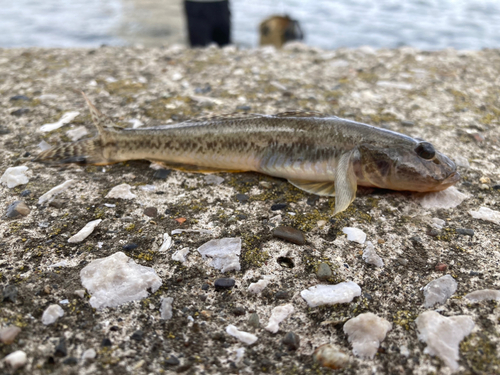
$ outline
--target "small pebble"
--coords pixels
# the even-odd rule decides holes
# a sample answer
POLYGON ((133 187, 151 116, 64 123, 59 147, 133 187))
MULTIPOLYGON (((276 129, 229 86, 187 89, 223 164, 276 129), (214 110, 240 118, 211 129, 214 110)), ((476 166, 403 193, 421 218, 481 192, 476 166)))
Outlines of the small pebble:
POLYGON ((304 234, 301 231, 289 226, 278 226, 273 232, 273 237, 279 238, 289 242, 294 243, 300 245, 304 245, 306 241, 304 234))
POLYGON ((111 347, 112 345, 112 343, 110 339, 108 338, 104 338, 101 343, 101 346, 104 347, 111 347))
POLYGON ((253 313, 249 315, 248 323, 251 327, 258 328, 260 327, 260 322, 259 317, 257 313, 253 313))
POLYGON ((173 302, 173 297, 162 297, 161 299, 160 314, 160 318, 163 320, 168 320, 172 318, 173 314, 172 304, 173 302))
POLYGON ((16 287, 13 285, 8 285, 3 289, 2 296, 2 300, 5 302, 10 302, 15 303, 16 301, 18 292, 16 287))
POLYGON ((175 356, 171 355, 165 362, 166 365, 171 366, 176 366, 180 364, 180 361, 175 356))
POLYGON ((275 294, 275 298, 279 300, 289 300, 290 298, 290 296, 288 292, 286 291, 279 291, 275 294))
POLYGON ((474 235, 474 230, 472 229, 458 228, 457 230, 456 228, 456 233, 463 235, 467 235, 471 237, 475 236, 474 235))
POLYGON ((64 314, 64 311, 60 306, 56 304, 52 304, 43 312, 42 319, 41 319, 43 324, 45 325, 49 325, 55 323, 60 316, 61 318, 64 314))
POLYGON ((14 326, 8 326, 10 327, 5 327, 1 329, 0 330, 0 340, 3 344, 10 345, 21 331, 22 330, 18 327, 14 326))
POLYGON ((27 216, 30 212, 29 208, 24 202, 20 201, 15 201, 8 206, 6 216, 8 218, 16 218, 23 217, 27 216))
POLYGON ((152 218, 154 218, 158 215, 158 211, 156 207, 148 207, 144 209, 144 215, 148 216, 152 218))
POLYGON ((282 341, 283 345, 286 346, 289 351, 293 351, 297 350, 300 346, 300 337, 293 332, 288 332, 285 336, 282 341))
POLYGON ((141 330, 136 330, 130 337, 131 339, 136 341, 139 342, 143 340, 144 336, 144 332, 141 330))
POLYGON ((171 174, 171 170, 164 169, 160 169, 156 171, 155 171, 153 175, 153 178, 158 179, 165 180, 171 174))
POLYGON ((28 97, 24 95, 17 95, 10 97, 9 101, 29 101, 32 100, 28 97))
POLYGON ((59 338, 59 342, 55 349, 54 356, 59 357, 63 357, 67 356, 67 352, 66 341, 64 337, 59 338))
POLYGON ((324 344, 317 348, 314 352, 313 356, 315 360, 323 367, 327 367, 333 369, 340 369, 344 367, 348 364, 349 360, 349 355, 348 355, 335 346, 331 344, 324 344))
POLYGON ((249 199, 249 197, 247 195, 243 194, 236 194, 235 199, 241 203, 247 203, 249 199))
POLYGON ((82 355, 82 360, 91 359, 92 359, 96 358, 97 354, 95 350, 96 349, 91 348, 86 350, 85 351, 82 355))
POLYGON ((73 366, 78 364, 78 359, 74 357, 69 357, 62 362, 63 364, 73 366))
POLYGON ((235 280, 231 278, 220 278, 215 280, 214 286, 217 291, 229 290, 235 286, 235 280))
POLYGON ((21 367, 23 367, 27 362, 27 356, 25 352, 20 350, 11 353, 4 358, 4 362, 10 366, 14 371, 21 367))
POLYGON ((277 204, 273 204, 271 207, 272 212, 273 211, 277 211, 285 209, 287 206, 287 204, 285 203, 281 203, 277 204))
POLYGON ((53 199, 49 204, 50 207, 53 207, 58 209, 62 208, 65 204, 65 201, 61 199, 53 199))
POLYGON ((428 283, 423 289, 425 300, 424 306, 427 308, 431 308, 436 304, 444 304, 455 292, 457 288, 457 283, 455 279, 450 275, 445 275, 428 283))
POLYGON ((448 267, 447 264, 443 263, 439 263, 435 266, 435 270, 439 272, 443 272, 447 270, 448 267))
POLYGON ((122 249, 126 251, 130 251, 135 249, 139 247, 138 246, 136 243, 129 243, 131 244, 127 244, 122 247, 122 249))
POLYGON ((401 121, 401 125, 404 127, 412 127, 416 124, 412 121, 401 121))
POLYGON ((500 185, 494 185, 493 184, 492 189, 495 190, 499 191, 500 189, 500 185))
POLYGON ((22 191, 20 194, 21 197, 26 197, 30 195, 32 193, 31 190, 27 190, 29 189, 22 191))
POLYGON ((318 279, 323 280, 327 280, 332 277, 332 271, 328 264, 324 263, 320 263, 316 272, 318 279))
POLYGON ((238 306, 233 309, 232 312, 235 316, 242 316, 246 314, 246 311, 244 307, 238 306))
POLYGON ((203 283, 202 286, 202 290, 206 291, 209 290, 209 285, 207 283, 203 283))
POLYGON ((26 108, 22 108, 11 112, 11 115, 18 117, 22 116, 30 112, 30 110, 26 108))

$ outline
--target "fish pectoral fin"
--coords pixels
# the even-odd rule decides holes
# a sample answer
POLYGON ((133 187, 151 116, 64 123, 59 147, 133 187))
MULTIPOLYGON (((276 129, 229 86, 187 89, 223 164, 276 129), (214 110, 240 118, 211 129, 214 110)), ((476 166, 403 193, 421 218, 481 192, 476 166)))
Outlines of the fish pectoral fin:
POLYGON ((294 180, 288 179, 289 183, 300 189, 310 193, 322 196, 335 196, 335 185, 334 181, 318 181, 298 180, 294 180))
POLYGON ((234 170, 201 166, 188 164, 169 162, 150 160, 150 161, 160 165, 166 168, 171 169, 177 170, 190 173, 203 173, 207 174, 214 173, 220 173, 224 172, 229 173, 235 173, 246 172, 246 170, 234 170))
POLYGON ((357 179, 354 170, 352 158, 356 149, 342 155, 337 166, 335 173, 335 189, 336 193, 335 204, 335 209, 333 215, 335 215, 347 209, 356 196, 357 186, 357 179))

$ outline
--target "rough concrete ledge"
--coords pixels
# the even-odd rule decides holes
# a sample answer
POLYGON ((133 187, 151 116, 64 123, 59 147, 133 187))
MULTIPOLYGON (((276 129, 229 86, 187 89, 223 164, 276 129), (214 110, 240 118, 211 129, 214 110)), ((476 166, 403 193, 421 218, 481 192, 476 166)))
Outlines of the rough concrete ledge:
MULTIPOLYGON (((0 328, 15 324, 23 329, 12 345, 0 344, 0 359, 17 349, 26 352, 29 361, 17 374, 137 374, 182 373, 192 374, 331 373, 313 361, 312 352, 323 343, 334 343, 353 358, 340 374, 408 374, 451 373, 441 360, 424 353, 425 344, 418 340, 415 319, 424 309, 421 287, 447 273, 458 282, 457 292, 437 311, 446 316, 471 315, 477 327, 460 345, 460 374, 499 374, 499 302, 469 303, 462 296, 478 289, 499 289, 500 225, 472 218, 468 212, 483 206, 500 211, 500 50, 421 52, 407 47, 395 50, 349 49, 325 51, 294 44, 281 51, 267 48, 247 50, 207 48, 191 50, 176 46, 160 49, 117 48, 81 49, 0 49, 0 175, 10 166, 28 165, 29 184, 10 189, 0 185, 0 292, 0 328), (42 141, 52 144, 68 140, 67 130, 82 125, 92 134, 96 133, 79 91, 84 90, 99 109, 125 127, 136 119, 149 126, 171 123, 203 115, 232 112, 274 113, 289 109, 312 110, 360 121, 426 139, 452 158, 461 160, 463 180, 456 187, 471 197, 454 209, 425 210, 412 194, 377 190, 364 192, 342 216, 332 218, 333 199, 319 198, 301 192, 283 180, 255 174, 221 174, 225 182, 210 186, 202 175, 174 171, 164 179, 157 179, 148 162, 137 161, 102 167, 50 167, 30 162, 42 141), (88 304, 89 294, 79 298, 73 291, 81 289, 80 271, 89 261, 123 251, 142 265, 153 267, 162 279, 162 287, 146 299, 113 309, 95 310, 88 304), (345 321, 364 312, 373 312, 394 325, 372 361, 356 358, 341 327, 345 321), (208 240, 223 237, 242 237, 241 271, 228 273, 237 283, 230 292, 215 292, 214 281, 223 275, 202 260, 196 249, 208 240), (315 274, 320 263, 326 263, 334 272, 328 283, 352 280, 361 286, 362 295, 345 304, 309 309, 299 292, 320 282, 315 274), (345 226, 362 228, 386 264, 382 269, 366 264, 361 257, 364 246, 347 241, 341 230, 345 226), (295 310, 275 335, 263 329, 274 307, 291 302, 295 310), (258 335, 258 342, 247 348, 241 362, 235 362, 237 349, 244 345, 224 332, 228 324, 258 335), (289 225, 305 232, 306 244, 301 246, 273 238, 272 229, 278 224, 289 225), (158 253, 163 234, 178 228, 212 229, 214 234, 184 233, 174 236, 174 244, 168 252, 158 253), (70 178, 78 181, 50 205, 36 203, 42 194, 70 178), (111 188, 123 182, 132 185, 137 198, 128 201, 103 198, 111 188), (40 323, 44 309, 65 299, 64 316, 48 327, 40 323), (67 111, 81 111, 71 124, 49 133, 38 132, 41 125, 57 121, 67 111), (99 218, 104 220, 84 242, 72 244, 67 241, 88 222, 99 218), (13 201, 23 201, 31 211, 25 218, 9 219, 3 217, 13 201), (263 274, 275 277, 261 295, 250 295, 246 289, 263 274), (160 297, 173 297, 173 319, 159 320, 160 297), (281 342, 288 331, 300 336, 300 348, 290 351, 281 342), (187 247, 191 248, 185 264, 171 260, 173 252, 187 247), (83 352, 92 347, 98 354, 94 360, 80 361, 83 352), (254 328, 248 323, 251 313, 258 313, 262 328, 254 328), (432 226, 432 217, 446 221, 441 230, 432 226), (287 204, 280 212, 270 210, 274 203, 287 204), (145 216, 147 207, 156 207, 157 216, 145 216), (155 185, 155 191, 141 190, 142 185, 155 185), (49 268, 65 259, 67 267, 49 268), (438 262, 448 265, 445 271, 436 270, 438 262), (473 235, 465 235, 459 229, 473 230, 473 235), (64 339, 65 351, 55 349, 64 339)), ((2 361, 3 372, 11 371, 2 361)))

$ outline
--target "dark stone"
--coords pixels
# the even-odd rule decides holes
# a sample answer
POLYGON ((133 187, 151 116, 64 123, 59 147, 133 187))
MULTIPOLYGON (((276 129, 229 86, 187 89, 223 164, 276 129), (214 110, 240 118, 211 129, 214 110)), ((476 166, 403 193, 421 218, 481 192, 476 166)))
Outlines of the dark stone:
POLYGON ((410 238, 411 243, 412 241, 413 246, 422 246, 422 241, 420 237, 418 236, 414 236, 410 238))
POLYGON ((31 193, 31 191, 29 190, 25 190, 21 192, 20 195, 22 197, 26 197, 30 195, 31 193))
POLYGON ((259 317, 257 313, 253 313, 249 315, 248 323, 251 327, 258 328, 259 328, 260 324, 259 317))
POLYGON ((110 326, 110 331, 115 332, 116 332, 120 331, 120 327, 116 326, 112 326, 111 328, 110 326))
POLYGON ((244 214, 240 213, 236 215, 237 219, 240 220, 244 220, 248 218, 248 216, 244 214))
POLYGON ((236 316, 242 316, 246 314, 246 312, 245 308, 244 308, 240 306, 239 307, 235 307, 232 312, 236 316))
POLYGON ((210 84, 206 84, 202 87, 196 87, 195 89, 195 93, 198 94, 204 94, 210 92, 212 88, 211 88, 210 84))
POLYGON ((298 349, 300 345, 300 337, 296 334, 293 332, 288 332, 285 336, 282 341, 283 345, 286 346, 289 351, 294 351, 298 349))
POLYGON ((73 366, 78 364, 78 359, 74 357, 69 357, 63 361, 63 364, 73 366))
POLYGON ((236 107, 237 110, 248 111, 252 110, 251 109, 251 106, 245 105, 240 105, 236 107))
POLYGON ((483 273, 476 271, 470 271, 470 276, 482 276, 483 274, 483 273))
POLYGON ((207 283, 203 283, 202 286, 202 290, 206 291, 209 290, 209 285, 207 283))
POLYGON ((180 361, 175 356, 171 355, 165 362, 166 365, 171 366, 176 366, 180 364, 180 361))
POLYGON ((307 200, 306 203, 311 206, 315 206, 316 204, 319 200, 319 196, 315 195, 310 195, 307 200))
POLYGON ((156 207, 148 207, 144 209, 144 214, 149 217, 154 218, 158 215, 158 211, 156 207))
POLYGON ((31 154, 31 153, 27 151, 21 156, 25 158, 26 158, 30 156, 31 154))
POLYGON ((500 190, 500 184, 498 185, 493 185, 492 188, 494 190, 500 190))
POLYGON ((243 194, 236 194, 235 199, 241 203, 245 203, 248 202, 249 198, 247 195, 243 194))
POLYGON ((11 115, 18 117, 20 117, 24 115, 25 114, 29 113, 30 110, 26 108, 23 108, 16 110, 12 112, 11 111, 11 115))
POLYGON ((327 280, 332 277, 332 271, 328 264, 324 263, 320 263, 317 271, 316 274, 319 280, 327 280))
POLYGON ((292 259, 288 257, 279 257, 277 258, 277 262, 281 267, 286 268, 290 268, 290 269, 294 267, 294 264, 292 259))
POLYGON ((53 207, 58 209, 62 208, 65 204, 65 201, 61 199, 53 199, 49 204, 50 207, 53 207))
POLYGON ((138 246, 138 245, 134 243, 129 243, 131 244, 127 244, 122 247, 124 251, 125 250, 128 251, 136 249, 138 246))
POLYGON ((475 236, 474 235, 474 230, 472 229, 458 228, 457 230, 456 228, 456 233, 463 235, 467 235, 471 237, 475 236))
POLYGON ((153 178, 157 179, 161 179, 163 180, 167 179, 167 177, 171 174, 171 170, 164 169, 160 169, 156 171, 155 171, 153 175, 153 178))
POLYGON ((304 235, 301 231, 289 226, 278 226, 273 232, 273 236, 299 245, 304 245, 306 241, 304 235))
POLYGON ((14 202, 8 206, 6 214, 7 219, 8 218, 17 218, 26 216, 30 213, 30 209, 28 207, 24 202, 20 201, 16 201, 14 202))
POLYGON ((101 346, 104 347, 111 347, 112 345, 112 343, 110 339, 108 338, 104 338, 101 343, 101 346))
POLYGON ((67 355, 66 341, 64 337, 59 338, 59 342, 55 349, 54 356, 59 357, 66 357, 67 355))
POLYGON ((32 100, 28 97, 24 95, 17 95, 10 97, 9 101, 29 101, 32 100))
POLYGON ((10 302, 15 303, 16 301, 18 292, 16 286, 12 285, 8 285, 3 289, 2 296, 2 300, 5 302, 10 302))
POLYGON ((216 290, 219 291, 228 290, 234 287, 235 283, 235 280, 231 278, 218 278, 220 279, 216 279, 214 285, 216 290))
POLYGON ((226 335, 224 333, 220 332, 216 332, 212 335, 212 339, 215 341, 224 342, 226 341, 226 335))
POLYGON ((273 211, 277 211, 285 209, 287 206, 287 204, 285 203, 277 203, 279 204, 274 204, 271 206, 271 210, 273 211))
POLYGON ((10 130, 6 128, 0 127, 0 135, 5 135, 10 133, 10 130))
POLYGON ((440 232, 437 229, 433 228, 431 229, 427 232, 428 237, 429 236, 434 237, 438 236, 440 232))
POLYGON ((290 298, 289 293, 286 291, 279 291, 275 293, 275 298, 279 300, 289 300, 290 298))
POLYGON ((416 124, 412 121, 401 121, 401 125, 404 127, 412 127, 416 124))
POLYGON ((132 334, 130 338, 136 341, 142 341, 144 336, 144 332, 142 330, 138 330, 132 334))

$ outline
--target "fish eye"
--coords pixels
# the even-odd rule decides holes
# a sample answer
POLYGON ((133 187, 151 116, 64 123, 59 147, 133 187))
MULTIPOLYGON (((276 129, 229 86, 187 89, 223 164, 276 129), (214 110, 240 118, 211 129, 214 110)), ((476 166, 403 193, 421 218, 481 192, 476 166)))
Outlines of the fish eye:
POLYGON ((418 145, 415 149, 415 151, 419 157, 423 158, 424 159, 429 160, 433 159, 435 155, 435 150, 431 143, 426 142, 422 142, 418 144, 418 145))

